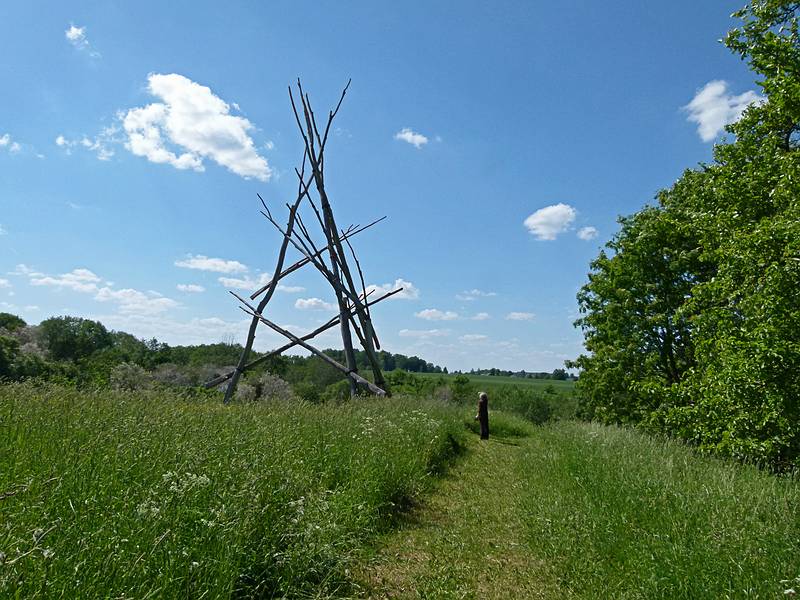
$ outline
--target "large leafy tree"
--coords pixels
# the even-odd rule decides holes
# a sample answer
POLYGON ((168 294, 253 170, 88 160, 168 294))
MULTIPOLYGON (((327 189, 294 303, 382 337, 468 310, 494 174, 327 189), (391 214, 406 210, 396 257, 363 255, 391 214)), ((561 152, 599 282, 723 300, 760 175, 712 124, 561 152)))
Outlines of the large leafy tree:
POLYGON ((54 317, 41 322, 39 329, 43 343, 51 357, 56 360, 78 360, 89 356, 97 351, 111 346, 113 342, 112 336, 102 324, 96 321, 75 317, 64 316, 60 317, 54 317))
POLYGON ((588 354, 575 361, 583 370, 581 388, 590 413, 611 420, 629 420, 663 428, 723 454, 786 465, 799 463, 800 435, 797 424, 800 389, 800 164, 797 150, 800 121, 800 43, 797 2, 756 1, 737 14, 743 25, 729 33, 725 43, 760 75, 766 102, 749 108, 740 121, 728 127, 735 140, 715 146, 714 163, 694 171, 687 171, 673 187, 659 194, 659 205, 622 220, 622 229, 596 261, 579 299, 588 354))

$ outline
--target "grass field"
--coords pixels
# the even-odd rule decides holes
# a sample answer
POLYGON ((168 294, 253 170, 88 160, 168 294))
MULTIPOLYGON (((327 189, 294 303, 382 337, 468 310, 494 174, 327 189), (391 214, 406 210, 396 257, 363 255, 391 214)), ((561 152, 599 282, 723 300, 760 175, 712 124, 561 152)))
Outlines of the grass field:
MULTIPOLYGON (((537 379, 533 379, 505 376, 473 375, 466 374, 470 382, 480 387, 487 387, 487 392, 494 387, 507 385, 528 387, 535 390, 539 390, 543 391, 550 386, 559 393, 571 393, 574 388, 574 381, 569 380, 565 381, 559 380, 537 379)), ((414 373, 414 375, 424 378, 442 378, 446 381, 451 381, 457 375, 449 374, 425 373, 414 373)))
POLYGON ((219 402, 190 400, 154 394, 89 393, 28 385, 0 385, 0 597, 35 598, 291 597, 337 592, 352 554, 366 539, 388 526, 399 507, 427 488, 431 475, 456 449, 464 432, 459 411, 436 403, 398 398, 391 401, 360 401, 337 407, 264 404, 223 407, 219 402))
POLYGON ((488 442, 469 441, 467 454, 422 506, 411 512, 399 530, 387 533, 375 552, 365 557, 358 572, 363 597, 408 598, 680 599, 759 598, 792 597, 784 591, 800 588, 800 553, 800 485, 797 480, 776 477, 752 467, 702 457, 680 444, 653 439, 629 430, 566 421, 537 428, 512 416, 494 413, 495 433, 488 442))
POLYGON ((513 414, 491 410, 491 440, 478 442, 471 407, 400 397, 382 400, 357 400, 336 406, 271 403, 223 406, 219 402, 153 393, 93 393, 27 384, 0 387, 0 597, 19 598, 333 598, 354 597, 417 598, 774 598, 800 586, 800 481, 790 477, 777 477, 753 467, 704 457, 687 447, 630 430, 565 420, 538 426, 513 414))
POLYGON ((519 462, 519 475, 523 485, 522 509, 527 526, 529 547, 569 595, 582 598, 783 598, 785 589, 800 589, 800 552, 800 481, 777 477, 753 467, 705 457, 678 443, 656 439, 631 430, 585 423, 563 422, 539 430, 531 439, 519 462))

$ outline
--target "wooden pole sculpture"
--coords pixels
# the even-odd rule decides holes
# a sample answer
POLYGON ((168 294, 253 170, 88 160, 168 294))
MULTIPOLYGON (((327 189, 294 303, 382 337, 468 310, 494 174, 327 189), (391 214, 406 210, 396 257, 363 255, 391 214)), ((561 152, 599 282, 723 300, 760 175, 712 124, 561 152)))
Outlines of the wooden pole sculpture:
POLYGON ((319 130, 309 96, 304 91, 298 78, 297 91, 300 102, 299 110, 291 86, 289 95, 295 119, 304 143, 304 150, 301 168, 295 170, 298 181, 297 196, 292 204, 286 204, 289 214, 285 229, 277 222, 265 201, 259 196, 263 207, 262 214, 283 235, 273 279, 249 297, 252 302, 263 294, 256 307, 231 291, 251 319, 246 341, 238 363, 233 371, 207 382, 206 387, 214 387, 228 381, 224 401, 228 404, 232 399, 241 376, 244 372, 269 358, 296 346, 302 347, 344 373, 350 379, 351 395, 356 395, 359 385, 377 395, 385 395, 385 382, 376 351, 381 346, 371 321, 370 307, 402 290, 397 289, 370 301, 363 273, 350 238, 381 221, 383 217, 363 227, 352 226, 340 231, 337 226, 330 200, 325 185, 324 171, 326 146, 333 121, 345 98, 350 82, 344 87, 336 107, 329 113, 323 132, 319 130), (339 311, 338 315, 316 330, 304 336, 298 336, 277 325, 265 316, 265 311, 274 294, 280 280, 308 264, 314 266, 332 287, 339 311), (308 343, 317 335, 338 325, 340 329, 346 365, 341 364, 308 343), (248 363, 259 323, 289 339, 288 343, 248 363), (374 383, 359 375, 353 344, 352 331, 356 335, 371 367, 374 383), (299 210, 304 202, 311 208, 324 237, 324 244, 318 247, 299 210), (289 245, 303 257, 284 270, 289 245), (345 244, 350 251, 358 276, 357 286, 344 249, 345 244), (311 172, 306 176, 307 164, 311 172))

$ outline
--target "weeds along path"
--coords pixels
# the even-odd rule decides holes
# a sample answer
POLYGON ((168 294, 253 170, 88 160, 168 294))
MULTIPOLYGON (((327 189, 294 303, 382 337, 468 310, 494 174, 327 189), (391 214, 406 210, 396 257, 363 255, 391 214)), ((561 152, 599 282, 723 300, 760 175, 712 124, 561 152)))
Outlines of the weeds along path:
POLYGON ((483 443, 475 435, 469 441, 466 453, 425 501, 406 516, 399 528, 382 539, 375 554, 364 561, 354 574, 361 597, 378 598, 532 598, 553 597, 557 587, 534 557, 525 541, 526 529, 520 509, 523 491, 518 462, 530 441, 528 437, 493 438, 483 443))

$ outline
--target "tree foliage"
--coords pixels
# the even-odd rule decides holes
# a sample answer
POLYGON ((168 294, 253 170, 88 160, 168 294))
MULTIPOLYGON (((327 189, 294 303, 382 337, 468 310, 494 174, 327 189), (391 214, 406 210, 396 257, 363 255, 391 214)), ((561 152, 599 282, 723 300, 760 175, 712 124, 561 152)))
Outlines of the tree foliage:
POLYGON ((766 102, 751 106, 738 122, 727 127, 735 139, 715 146, 713 163, 685 173, 671 188, 658 194, 658 203, 620 221, 621 229, 591 265, 589 280, 577 296, 582 316, 577 323, 583 329, 588 353, 573 364, 583 370, 578 385, 587 415, 609 421, 631 422, 677 434, 715 452, 784 466, 800 464, 800 433, 797 422, 800 393, 800 160, 796 141, 800 119, 800 37, 798 33, 798 2, 756 1, 736 15, 743 23, 727 35, 725 43, 758 73, 766 102))

